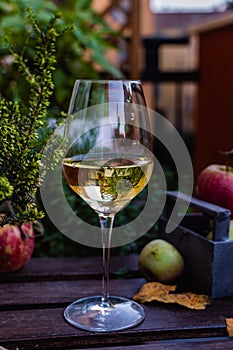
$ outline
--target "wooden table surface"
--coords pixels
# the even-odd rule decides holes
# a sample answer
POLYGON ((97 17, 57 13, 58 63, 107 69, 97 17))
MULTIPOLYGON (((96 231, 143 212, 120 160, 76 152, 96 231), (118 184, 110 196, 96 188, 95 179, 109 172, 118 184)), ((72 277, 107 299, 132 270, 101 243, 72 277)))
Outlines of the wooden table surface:
MULTIPOLYGON (((190 310, 181 306, 156 302, 144 305, 146 317, 143 323, 136 327, 124 331, 108 333, 94 333, 78 329, 68 324, 63 317, 64 308, 71 302, 77 298, 101 293, 100 258, 93 257, 91 258, 34 258, 22 269, 16 273, 0 275, 0 346, 10 350, 57 349, 92 349, 119 350, 123 348, 131 350, 165 350, 169 349, 174 350, 183 349, 214 350, 219 349, 224 350, 233 349, 233 339, 229 337, 226 328, 225 319, 233 316, 233 297, 212 300, 211 304, 204 311, 190 310)), ((137 271, 137 255, 128 257, 111 257, 111 275, 110 290, 111 294, 125 296, 131 299, 145 281, 140 277, 137 271), (125 268, 130 270, 123 278, 119 276, 118 271, 125 268)))

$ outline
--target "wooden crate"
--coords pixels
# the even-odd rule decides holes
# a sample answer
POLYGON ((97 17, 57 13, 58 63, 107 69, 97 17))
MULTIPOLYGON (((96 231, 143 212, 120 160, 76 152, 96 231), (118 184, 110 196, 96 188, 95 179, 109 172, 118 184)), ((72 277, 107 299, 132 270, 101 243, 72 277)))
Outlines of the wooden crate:
POLYGON ((228 240, 230 221, 230 211, 224 208, 193 198, 190 203, 190 213, 187 214, 175 230, 170 233, 165 232, 166 225, 175 202, 177 198, 182 201, 187 202, 189 197, 182 193, 178 192, 168 192, 164 213, 159 221, 159 231, 160 237, 172 243, 181 253, 185 260, 185 271, 180 283, 181 289, 207 294, 214 298, 229 296, 233 296, 233 240, 228 240))

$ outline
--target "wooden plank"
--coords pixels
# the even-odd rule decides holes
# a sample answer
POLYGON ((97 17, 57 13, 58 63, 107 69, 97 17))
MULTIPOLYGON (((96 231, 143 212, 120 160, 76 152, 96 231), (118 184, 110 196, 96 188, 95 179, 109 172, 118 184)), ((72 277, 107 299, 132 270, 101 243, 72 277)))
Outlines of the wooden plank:
MULTIPOLYGON (((232 349, 233 344, 232 340, 228 338, 224 338, 224 340, 220 340, 216 341, 217 340, 194 341, 186 342, 182 340, 176 341, 171 343, 170 341, 158 341, 147 344, 146 343, 138 345, 127 345, 126 349, 131 350, 182 350, 180 349, 187 350, 227 350, 232 349)), ((92 350, 96 349, 103 350, 122 350, 125 345, 119 346, 105 347, 96 347, 92 348, 88 347, 88 348, 81 346, 75 348, 70 350, 75 350, 84 348, 87 350, 92 350)), ((22 347, 16 347, 11 345, 7 350, 25 350, 28 348, 22 347)), ((43 348, 39 345, 38 349, 50 349, 48 348, 43 348)), ((66 346, 65 350, 70 348, 66 347, 70 345, 64 345, 66 346)), ((57 347, 57 349, 63 349, 58 347, 57 347)))
POLYGON ((190 28, 189 33, 192 34, 198 34, 200 33, 218 29, 224 26, 225 26, 229 25, 233 23, 233 15, 231 11, 227 13, 223 13, 221 16, 211 20, 205 21, 197 26, 193 27, 190 28))
MULTIPOLYGON (((89 295, 98 294, 101 288, 101 280, 97 280, 98 276, 94 271, 99 258, 77 259, 78 258, 56 259, 47 258, 43 259, 33 259, 25 268, 18 272, 18 282, 11 279, 10 283, 2 282, 0 286, 0 345, 10 350, 39 350, 60 349, 103 348, 111 350, 116 350, 124 348, 135 350, 149 349, 162 350, 170 349, 177 350, 181 348, 187 349, 212 350, 228 349, 232 347, 232 340, 228 338, 224 319, 233 315, 233 298, 216 299, 204 310, 197 311, 187 309, 178 305, 158 303, 151 303, 144 306, 146 314, 145 321, 137 327, 125 331, 102 334, 82 331, 68 324, 63 317, 64 308, 69 303, 77 298, 89 295), (89 280, 84 276, 88 272, 93 274, 89 280), (207 339, 197 340, 204 337, 211 337, 212 339, 207 339), (213 337, 220 337, 216 342, 213 337), (77 261, 79 263, 77 272, 77 261)), ((131 298, 145 281, 141 278, 119 279, 110 280, 110 294, 121 295, 131 298)), ((137 263, 137 256, 132 258, 113 257, 112 271, 130 266, 136 273, 137 263)))
POLYGON ((108 13, 112 11, 114 8, 118 7, 120 0, 112 0, 108 5, 102 12, 101 15, 104 16, 108 13))
MULTIPOLYGON (((63 306, 78 298, 85 297, 89 295, 97 295, 101 294, 101 280, 79 280, 75 281, 71 280, 65 281, 51 281, 31 282, 9 283, 2 283, 0 289, 0 310, 8 310, 28 308, 51 307, 63 306)), ((183 317, 192 315, 198 319, 199 316, 208 322, 208 317, 218 317, 218 315, 224 315, 224 317, 233 317, 233 298, 222 298, 220 299, 213 299, 210 305, 203 311, 192 311, 178 305, 178 313, 183 317)), ((142 277, 137 279, 118 279, 110 280, 109 285, 109 290, 111 295, 121 295, 130 298, 138 291, 145 281, 142 277)), ((170 305, 161 303, 163 309, 170 309, 170 305)), ((153 308, 155 304, 149 302, 148 306, 153 308)))
MULTIPOLYGON (((31 301, 35 296, 35 302, 42 303, 48 302, 51 308, 40 306, 40 308, 26 309, 27 306, 22 305, 25 309, 4 310, 0 312, 0 344, 9 348, 17 345, 21 349, 43 349, 46 343, 46 349, 65 349, 68 344, 73 347, 90 345, 91 346, 100 346, 110 344, 133 343, 137 345, 139 338, 141 342, 163 339, 174 339, 196 337, 202 337, 227 336, 225 318, 233 316, 233 299, 229 298, 216 300, 205 310, 196 311, 187 309, 177 305, 173 305, 158 303, 153 303, 145 305, 146 318, 144 322, 137 327, 126 331, 114 333, 107 333, 104 337, 94 333, 82 331, 67 324, 63 318, 63 313, 65 305, 74 299, 82 296, 86 294, 83 288, 78 288, 77 295, 74 291, 74 285, 67 281, 58 286, 57 282, 50 282, 54 285, 54 289, 49 288, 46 296, 43 296, 44 291, 40 288, 41 283, 35 283, 34 294, 30 295, 30 288, 25 297, 26 303, 29 297, 31 301), (63 307, 56 308, 56 303, 63 307)), ((133 280, 121 281, 123 280, 113 280, 115 294, 131 297, 136 291, 136 283, 130 287, 133 280)), ((19 303, 24 301, 23 296, 19 297, 15 288, 8 298, 17 298, 19 303)), ((92 283, 89 290, 89 294, 93 294, 96 289, 96 285, 92 283)), ((20 296, 24 291, 21 289, 17 292, 20 296)), ((27 304, 30 307, 34 305, 27 304)))
MULTIPOLYGON (((157 341, 136 345, 128 345, 127 348, 129 350, 180 350, 209 350, 207 349, 216 350, 225 350, 233 348, 233 340, 227 337, 222 338, 210 339, 212 338, 202 339, 173 340, 157 341)), ((99 348, 99 349, 110 350, 122 350, 122 346, 110 347, 99 348)), ((87 348, 87 350, 93 350, 97 348, 87 348)))
POLYGON ((140 40, 140 34, 141 30, 140 25, 140 2, 139 0, 135 0, 131 2, 132 9, 129 15, 129 22, 131 26, 132 30, 131 40, 130 41, 129 54, 130 74, 130 78, 133 79, 138 79, 140 75, 139 68, 139 49, 141 41, 140 40))
POLYGON ((195 312, 182 312, 176 307, 162 307, 158 305, 155 307, 145 307, 146 311, 146 320, 139 326, 125 331, 102 334, 82 331, 71 326, 63 319, 63 308, 26 310, 17 310, 13 312, 3 310, 0 314, 0 344, 8 349, 15 349, 14 346, 20 350, 47 349, 63 349, 88 346, 91 347, 104 346, 112 344, 119 345, 135 344, 164 339, 179 339, 195 337, 212 337, 227 336, 226 331, 222 316, 221 321, 213 312, 213 318, 207 320, 205 316, 194 317, 195 312))
MULTIPOLYGON (((101 274, 101 257, 89 257, 85 258, 77 257, 68 257, 66 258, 33 258, 21 269, 13 273, 4 274, 0 274, 0 282, 33 281, 48 280, 52 280, 83 279, 100 278, 101 274)), ((133 254, 129 256, 113 256, 110 260, 110 273, 112 276, 117 274, 122 269, 130 272, 128 276, 133 276, 137 275, 138 265, 138 256, 133 254)))
MULTIPOLYGON (((0 310, 13 310, 27 308, 52 307, 63 306, 78 298, 85 297, 89 295, 101 295, 101 280, 81 280, 76 281, 68 280, 66 281, 50 281, 34 282, 6 283, 2 283, 0 289, 0 310)), ((111 280, 109 283, 109 290, 111 294, 122 295, 130 298, 138 291, 140 287, 145 281, 144 279, 131 279, 129 280, 111 280)))

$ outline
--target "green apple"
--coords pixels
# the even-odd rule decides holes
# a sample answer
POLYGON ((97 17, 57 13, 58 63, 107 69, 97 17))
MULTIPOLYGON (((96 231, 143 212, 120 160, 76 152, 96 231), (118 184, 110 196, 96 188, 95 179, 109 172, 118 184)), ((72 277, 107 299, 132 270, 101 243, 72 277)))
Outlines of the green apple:
POLYGON ((184 270, 184 260, 182 256, 178 250, 170 243, 162 239, 155 239, 147 244, 142 250, 139 256, 139 270, 143 276, 149 281, 158 281, 166 283, 172 282, 178 279, 182 274, 184 270))
POLYGON ((230 221, 229 236, 229 240, 233 240, 233 220, 230 221))

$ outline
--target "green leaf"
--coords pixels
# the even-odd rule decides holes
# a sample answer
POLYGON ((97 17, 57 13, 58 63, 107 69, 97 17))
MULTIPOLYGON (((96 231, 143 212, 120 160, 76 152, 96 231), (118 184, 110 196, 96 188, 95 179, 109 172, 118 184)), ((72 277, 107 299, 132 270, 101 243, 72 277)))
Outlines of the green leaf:
POLYGON ((109 71, 109 72, 115 76, 115 78, 122 78, 122 73, 108 62, 108 60, 100 53, 96 51, 92 53, 92 59, 98 63, 103 67, 109 71))
POLYGON ((0 201, 2 201, 13 195, 12 194, 14 189, 12 185, 10 183, 6 177, 1 177, 0 175, 0 201))
POLYGON ((0 4, 0 11, 8 13, 12 13, 12 12, 14 8, 14 6, 7 1, 8 2, 4 1, 1 1, 0 4))
POLYGON ((92 7, 92 2, 94 1, 90 0, 78 0, 80 1, 76 1, 76 10, 80 10, 89 9, 92 7))
POLYGON ((15 14, 17 15, 12 15, 4 18, 1 22, 1 27, 6 30, 6 33, 12 31, 16 32, 17 31, 22 30, 20 31, 25 30, 25 26, 24 22, 22 18, 19 14, 15 14))

